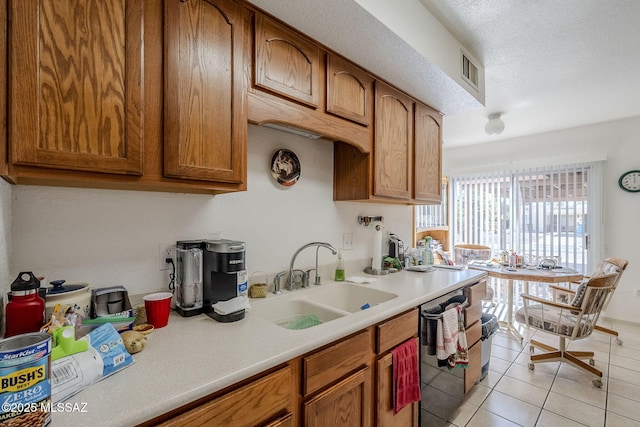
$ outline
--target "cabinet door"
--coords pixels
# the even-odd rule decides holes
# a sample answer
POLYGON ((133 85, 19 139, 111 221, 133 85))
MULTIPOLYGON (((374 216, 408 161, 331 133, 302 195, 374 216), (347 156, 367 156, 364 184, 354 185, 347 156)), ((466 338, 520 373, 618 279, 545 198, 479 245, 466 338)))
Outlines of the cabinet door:
POLYGON ((381 82, 376 82, 375 117, 374 156, 374 195, 405 199, 410 199, 412 195, 413 153, 413 101, 407 96, 393 88, 381 82))
POLYGON ((164 133, 165 141, 164 174, 169 177, 237 183, 242 183, 246 174, 246 149, 247 131, 246 92, 244 82, 246 72, 245 43, 249 28, 247 12, 232 0, 166 0, 165 5, 165 56, 164 133))
POLYGON ((7 5, 6 0, 0 0, 0 20, 3 24, 0 30, 0 82, 4 82, 0 84, 0 174, 4 175, 7 174, 9 157, 7 151, 7 88, 7 66, 7 33, 6 29, 7 17, 7 5))
POLYGON ((255 56, 254 60, 255 74, 255 85, 271 91, 314 108, 318 106, 319 74, 320 52, 318 47, 303 37, 284 27, 261 14, 257 14, 255 20, 255 56))
POLYGON ((10 121, 11 161, 18 165, 136 175, 142 174, 143 115, 142 46, 143 20, 143 0, 85 0, 67 1, 42 0, 38 1, 11 1, 10 17, 12 24, 10 28, 10 121))
POLYGON ((377 392, 376 407, 376 421, 375 425, 381 427, 392 426, 404 427, 418 426, 418 417, 419 403, 415 402, 404 407, 401 411, 394 415, 393 406, 393 358, 391 353, 389 353, 379 359, 377 363, 376 388, 377 392))
POLYGON ((410 311, 378 324, 376 327, 376 353, 381 354, 392 349, 392 348, 417 335, 418 331, 419 319, 418 310, 417 308, 410 311))
POLYGON ((478 341, 468 349, 469 364, 468 368, 464 370, 464 390, 465 394, 470 391, 473 386, 479 381, 481 375, 482 367, 482 352, 482 342, 478 341))
POLYGON ((335 55, 327 54, 327 112, 331 113, 340 117, 368 126, 371 120, 370 101, 373 85, 373 78, 363 70, 351 63, 335 55))
POLYGON ((440 202, 442 196, 441 191, 442 187, 441 158, 441 126, 442 120, 440 114, 433 110, 423 105, 415 103, 415 148, 414 197, 416 201, 435 202, 440 202))
POLYGON ((371 368, 367 367, 332 386, 315 397, 304 403, 304 426, 309 427, 371 426, 372 399, 371 380, 371 368))
MULTIPOLYGON (((206 425, 219 426, 249 427, 266 424, 267 421, 286 411, 292 399, 291 380, 292 373, 290 368, 286 367, 195 408, 177 416, 159 425, 166 427, 194 427, 206 425)), ((279 425, 284 426, 291 425, 291 417, 285 416, 269 425, 279 425)))
POLYGON ((292 414, 287 414, 287 415, 269 423, 264 426, 265 427, 293 427, 294 425, 293 418, 292 414))
POLYGON ((303 395, 306 396, 315 392, 360 367, 369 363, 371 356, 371 335, 368 330, 364 330, 348 338, 332 345, 322 350, 317 351, 303 358, 303 395))

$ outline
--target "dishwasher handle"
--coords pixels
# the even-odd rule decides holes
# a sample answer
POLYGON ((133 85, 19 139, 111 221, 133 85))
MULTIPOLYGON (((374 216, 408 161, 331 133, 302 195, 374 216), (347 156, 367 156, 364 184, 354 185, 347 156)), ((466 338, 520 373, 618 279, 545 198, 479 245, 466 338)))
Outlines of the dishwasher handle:
POLYGON ((448 309, 456 306, 460 306, 462 310, 468 306, 468 302, 467 298, 463 295, 457 295, 450 298, 444 302, 429 308, 425 309, 421 311, 421 317, 428 319, 437 319, 441 318, 444 312, 448 309))

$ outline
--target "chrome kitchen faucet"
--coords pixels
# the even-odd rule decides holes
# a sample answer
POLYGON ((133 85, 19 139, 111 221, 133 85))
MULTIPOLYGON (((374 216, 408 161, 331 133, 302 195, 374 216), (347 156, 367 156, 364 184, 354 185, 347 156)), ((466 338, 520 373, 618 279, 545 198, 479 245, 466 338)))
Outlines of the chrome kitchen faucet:
MULTIPOLYGON (((337 254, 337 249, 328 243, 320 242, 312 242, 303 246, 296 251, 293 256, 290 263, 289 273, 288 274, 289 280, 287 290, 294 290, 294 263, 297 256, 301 251, 309 247, 313 246, 317 247, 316 251, 315 266, 315 278, 314 285, 320 285, 320 276, 318 273, 318 252, 320 247, 324 247, 328 249, 335 255, 337 254)), ((308 287, 308 278, 306 283, 308 287)), ((306 273, 309 274, 310 270, 306 273)))

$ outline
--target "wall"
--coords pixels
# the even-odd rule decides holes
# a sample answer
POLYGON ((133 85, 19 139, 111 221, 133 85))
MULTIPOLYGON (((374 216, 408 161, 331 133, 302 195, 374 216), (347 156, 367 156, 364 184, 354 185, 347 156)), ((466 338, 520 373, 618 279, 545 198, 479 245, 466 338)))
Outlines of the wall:
POLYGON ((629 260, 629 265, 607 310, 606 317, 640 323, 640 296, 635 295, 636 289, 640 288, 640 252, 637 247, 640 240, 640 228, 637 223, 638 213, 640 209, 640 195, 621 191, 618 186, 618 178, 623 172, 640 168, 640 144, 637 139, 640 134, 640 117, 627 119, 495 142, 447 149, 446 144, 443 156, 443 174, 449 175, 486 170, 523 168, 551 164, 566 164, 600 160, 605 160, 603 190, 603 241, 601 245, 604 257, 621 257, 629 260))
MULTIPOLYGON (((21 186, 12 186, 0 181, 0 277, 4 294, 19 271, 30 270, 49 279, 64 278, 70 281, 86 281, 95 286, 124 285, 133 293, 142 293, 166 287, 168 273, 159 271, 158 246, 181 239, 207 237, 211 232, 220 231, 223 237, 247 241, 247 261, 250 272, 261 270, 273 273, 287 268, 291 255, 304 243, 319 239, 341 247, 343 232, 355 232, 354 250, 343 253, 350 274, 360 274, 372 252, 372 231, 356 224, 357 215, 384 215, 386 229, 394 232, 407 242, 411 242, 411 207, 332 201, 332 144, 327 141, 315 141, 265 128, 249 126, 248 188, 246 192, 218 196, 21 186), (303 175, 295 186, 286 189, 275 184, 269 173, 270 156, 278 148, 290 148, 299 155, 303 175)), ((640 286, 640 253, 637 249, 640 235, 636 220, 640 205, 640 195, 623 192, 616 186, 619 175, 626 170, 640 169, 639 118, 628 119, 475 146, 444 149, 443 168, 445 175, 506 167, 511 168, 553 163, 557 164, 606 159, 604 190, 604 256, 620 256, 629 259, 630 264, 607 312, 608 317, 640 323, 640 297, 635 297, 635 289, 640 286)), ((336 258, 324 250, 319 253, 324 275, 330 274, 336 258)), ((314 250, 301 253, 297 266, 312 267, 314 250)))
MULTIPOLYGON (((249 274, 256 271, 272 273, 287 269, 292 255, 302 245, 312 241, 326 241, 339 248, 342 244, 342 233, 355 232, 354 250, 344 252, 348 275, 360 275, 372 253, 373 232, 357 224, 357 215, 384 215, 386 227, 407 241, 411 241, 411 207, 349 202, 333 202, 333 143, 323 140, 312 140, 270 129, 250 125, 248 145, 248 191, 217 196, 24 186, 13 187, 13 253, 10 276, 22 270, 33 271, 49 280, 62 278, 72 282, 87 282, 96 287, 124 285, 133 295, 167 287, 168 274, 159 270, 159 245, 186 239, 206 238, 219 231, 222 237, 246 242, 249 274), (270 174, 271 156, 277 148, 289 148, 297 154, 301 163, 301 178, 294 186, 287 188, 278 185, 270 174)), ((319 253, 323 276, 332 275, 337 258, 324 248, 319 253)), ((312 268, 316 250, 309 249, 299 255, 296 267, 312 268)))
MULTIPOLYGON (((10 272, 11 235, 12 237, 11 226, 11 186, 0 178, 0 276, 1 290, 4 286, 8 287, 12 280, 10 272)), ((2 304, 4 292, 0 293, 0 329, 2 329, 2 304)))

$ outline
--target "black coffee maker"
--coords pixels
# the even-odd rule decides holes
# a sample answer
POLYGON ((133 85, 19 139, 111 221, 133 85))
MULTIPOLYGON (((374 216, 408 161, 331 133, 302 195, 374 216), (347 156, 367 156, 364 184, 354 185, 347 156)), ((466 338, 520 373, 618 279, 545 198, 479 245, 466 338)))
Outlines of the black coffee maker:
POLYGON ((222 301, 226 301, 239 296, 247 296, 248 287, 245 260, 245 242, 224 239, 207 241, 203 253, 203 307, 205 314, 220 322, 231 322, 243 319, 245 315, 245 309, 221 315, 212 308, 212 304, 222 301))

